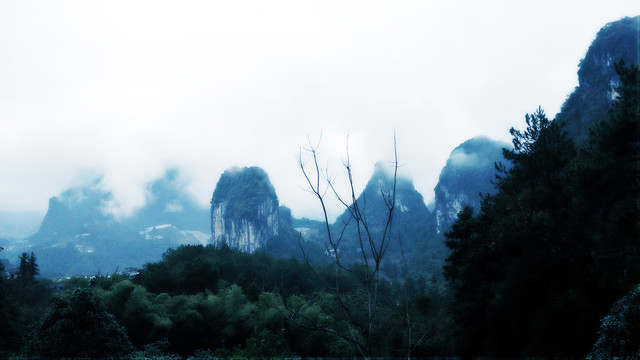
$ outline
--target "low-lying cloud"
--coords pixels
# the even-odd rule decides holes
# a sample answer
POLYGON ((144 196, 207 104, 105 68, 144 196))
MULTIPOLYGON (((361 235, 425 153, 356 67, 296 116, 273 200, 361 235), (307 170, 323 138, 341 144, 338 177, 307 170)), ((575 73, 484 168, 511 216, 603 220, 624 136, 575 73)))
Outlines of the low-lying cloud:
POLYGON ((108 209, 125 217, 147 201, 145 186, 173 167, 184 177, 184 189, 206 208, 220 174, 232 166, 260 166, 267 171, 280 199, 297 216, 319 217, 319 208, 304 190, 305 182, 296 163, 299 149, 322 134, 321 165, 337 178, 345 176, 340 162, 346 155, 347 136, 358 188, 363 189, 377 162, 393 159, 393 133, 397 130, 401 173, 414 179, 416 187, 429 202, 439 174, 452 148, 477 134, 508 141, 508 128, 522 124, 524 114, 542 105, 549 115, 555 113, 577 82, 577 65, 600 26, 638 10, 635 1, 616 1, 599 4, 582 4, 578 15, 574 4, 565 5, 550 1, 515 5, 511 2, 434 2, 373 3, 368 1, 311 3, 294 1, 258 2, 106 2, 4 2, 0 14, 0 95, 0 211, 46 210, 49 197, 101 175, 101 186, 114 195, 108 209))

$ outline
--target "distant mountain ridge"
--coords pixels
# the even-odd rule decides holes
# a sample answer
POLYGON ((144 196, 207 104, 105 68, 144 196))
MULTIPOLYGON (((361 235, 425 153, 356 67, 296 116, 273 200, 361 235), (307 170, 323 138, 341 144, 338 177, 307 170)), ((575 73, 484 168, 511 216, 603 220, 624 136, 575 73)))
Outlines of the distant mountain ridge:
POLYGON ((38 232, 23 240, 7 241, 2 255, 14 261, 22 251, 35 252, 43 276, 92 275, 98 273, 109 273, 131 267, 139 267, 147 262, 160 260, 161 255, 167 248, 185 244, 204 244, 208 242, 208 221, 207 210, 200 207, 182 192, 176 171, 168 171, 164 177, 151 183, 148 188, 151 200, 131 217, 123 219, 117 219, 106 210, 106 206, 113 198, 112 194, 103 190, 100 185, 100 180, 96 180, 90 184, 70 189, 49 200, 49 207, 38 232))
MULTIPOLYGON (((114 199, 111 194, 102 190, 99 181, 81 187, 70 189, 49 200, 49 207, 37 233, 23 240, 0 239, 0 245, 6 249, 0 255, 15 261, 21 251, 35 252, 44 276, 60 276, 112 272, 158 260, 167 248, 185 244, 223 244, 249 252, 261 249, 274 256, 300 256, 300 244, 319 257, 330 258, 323 244, 326 238, 326 225, 315 220, 293 218, 289 209, 280 205, 274 188, 264 170, 254 167, 231 169, 222 175, 211 198, 211 209, 203 209, 184 193, 178 172, 170 171, 148 186, 149 202, 127 219, 117 219, 105 212, 105 204, 114 199)), ((389 249, 389 267, 398 266, 403 250, 415 267, 424 267, 426 272, 438 277, 446 253, 442 234, 447 231, 464 205, 479 207, 480 194, 493 193, 492 182, 496 173, 494 163, 503 161, 502 148, 510 146, 482 136, 467 140, 453 149, 440 175, 435 191, 434 211, 427 210, 422 194, 416 191, 411 180, 398 177, 396 207, 393 228, 404 249, 396 241, 389 249)), ((617 61, 638 62, 640 20, 639 16, 610 23, 602 28, 581 62, 578 74, 580 84, 568 98, 555 120, 563 123, 571 138, 579 142, 595 122, 605 118, 618 82, 613 65, 617 61)), ((380 190, 389 191, 392 179, 384 166, 377 165, 373 175, 356 201, 363 204, 373 230, 378 232, 383 224, 386 208, 380 190)), ((348 229, 343 256, 354 261, 360 258, 353 229, 348 229)), ((348 219, 345 212, 331 226, 334 230, 348 219)))

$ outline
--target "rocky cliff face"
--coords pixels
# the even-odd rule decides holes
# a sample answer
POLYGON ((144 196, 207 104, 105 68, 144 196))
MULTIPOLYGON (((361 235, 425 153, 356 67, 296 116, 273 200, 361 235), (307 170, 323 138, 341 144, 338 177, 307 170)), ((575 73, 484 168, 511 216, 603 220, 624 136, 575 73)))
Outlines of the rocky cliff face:
POLYGON ((637 31, 640 27, 640 15, 632 18, 625 18, 605 25, 598 33, 596 38, 590 46, 585 56, 580 62, 578 73, 579 84, 563 105, 561 112, 556 115, 556 120, 565 124, 565 129, 572 138, 580 142, 586 137, 589 127, 597 122, 608 118, 608 110, 616 95, 615 89, 621 84, 615 69, 615 63, 624 60, 627 66, 639 62, 640 38, 637 31))
POLYGON ((218 182, 211 201, 211 230, 213 244, 217 246, 224 244, 230 247, 251 253, 262 247, 272 238, 278 236, 279 232, 278 199, 265 171, 257 167, 235 168, 225 171, 218 182))
POLYGON ((477 209, 480 204, 480 193, 491 193, 495 191, 492 182, 495 178, 496 172, 494 164, 498 162, 505 162, 502 153, 502 148, 510 146, 505 143, 495 141, 485 137, 477 137, 466 141, 454 149, 440 175, 438 184, 435 189, 435 209, 438 233, 447 232, 450 226, 457 218, 457 214, 464 206, 468 205, 477 209))
MULTIPOLYGON (((391 167, 386 167, 381 163, 376 163, 373 175, 367 184, 363 192, 358 198, 358 202, 364 206, 367 217, 379 217, 375 220, 380 222, 386 220, 387 209, 386 204, 382 194, 390 195, 393 188, 393 176, 391 167)), ((396 178, 396 204, 394 221, 402 221, 411 218, 412 220, 423 219, 429 217, 430 213, 425 204, 423 197, 415 188, 412 180, 401 177, 396 178)))
MULTIPOLYGON (((407 262, 412 269, 420 269, 425 273, 440 276, 442 263, 446 255, 446 250, 442 239, 436 235, 434 215, 428 209, 421 194, 416 190, 411 179, 400 177, 396 178, 395 206, 391 228, 384 229, 388 218, 387 200, 393 191, 393 168, 378 163, 364 190, 357 198, 358 205, 364 216, 374 246, 379 250, 383 237, 388 245, 384 251, 384 258, 382 265, 385 276, 396 277, 407 262)), ((364 227, 360 228, 365 249, 361 249, 357 228, 349 212, 345 211, 331 226, 334 237, 341 236, 340 250, 341 260, 347 264, 363 261, 363 250, 370 262, 373 256, 364 227)), ((326 239, 325 230, 321 228, 316 232, 320 235, 317 241, 325 248, 326 239)))

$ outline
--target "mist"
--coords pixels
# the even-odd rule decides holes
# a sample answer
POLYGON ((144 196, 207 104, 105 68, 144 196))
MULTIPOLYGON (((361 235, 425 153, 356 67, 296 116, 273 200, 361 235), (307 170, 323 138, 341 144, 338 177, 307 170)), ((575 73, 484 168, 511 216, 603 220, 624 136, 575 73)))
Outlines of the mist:
MULTIPOLYGON (((548 114, 557 113, 566 97, 577 84, 577 64, 601 25, 637 11, 636 1, 580 4, 581 11, 575 12, 576 4, 491 2, 479 4, 465 1, 441 2, 370 3, 366 1, 306 3, 292 1, 227 3, 107 2, 3 2, 0 9, 0 46, 6 56, 0 58, 0 175, 0 210, 45 212, 49 198, 99 177, 101 187, 113 194, 112 212, 127 216, 146 203, 145 186, 171 169, 179 170, 186 191, 206 208, 222 171, 233 166, 260 166, 268 173, 282 204, 292 208, 293 216, 319 218, 319 210, 304 189, 304 179, 296 163, 300 149, 320 138, 321 164, 337 179, 344 175, 341 164, 349 149, 357 188, 363 189, 377 162, 393 159, 393 135, 396 131, 401 175, 412 178, 427 203, 433 199, 433 189, 452 148, 478 134, 508 142, 508 128, 522 125, 525 114, 542 105, 548 114)), ((334 215, 341 211, 337 205, 330 209, 334 215)))

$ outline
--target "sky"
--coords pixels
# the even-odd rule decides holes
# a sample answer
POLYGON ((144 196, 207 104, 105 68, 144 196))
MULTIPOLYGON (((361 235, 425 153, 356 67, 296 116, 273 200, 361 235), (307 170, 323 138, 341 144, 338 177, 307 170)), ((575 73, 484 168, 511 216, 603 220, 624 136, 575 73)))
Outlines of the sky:
MULTIPOLYGON (((114 194, 113 213, 125 217, 146 202, 145 186, 169 169, 179 169, 185 190, 206 208, 222 171, 233 166, 259 166, 267 171, 282 204, 291 208, 294 216, 320 218, 319 206, 305 189, 305 181, 298 166, 298 156, 310 143, 319 146, 320 166, 342 185, 347 146, 357 191, 363 189, 377 162, 393 160, 395 134, 401 176, 410 177, 427 202, 431 202, 438 176, 453 148, 475 135, 510 142, 509 127, 524 128, 524 116, 541 106, 552 119, 577 84, 578 65, 599 29, 608 22, 640 14, 638 0, 582 1, 142 1, 0 1, 0 211, 46 211, 49 198, 102 176, 101 186, 114 194)), ((335 216, 341 208, 331 203, 331 213, 335 216)))

